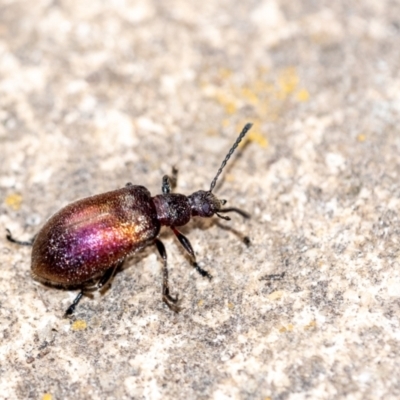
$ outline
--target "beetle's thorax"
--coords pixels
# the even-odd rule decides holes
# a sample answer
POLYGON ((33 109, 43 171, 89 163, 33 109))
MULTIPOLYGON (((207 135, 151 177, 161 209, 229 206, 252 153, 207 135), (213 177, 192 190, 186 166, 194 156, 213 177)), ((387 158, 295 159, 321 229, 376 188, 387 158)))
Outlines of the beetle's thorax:
POLYGON ((188 223, 191 217, 190 206, 187 196, 181 194, 173 193, 168 193, 154 196, 153 199, 157 214, 157 217, 161 225, 170 226, 180 226, 184 225, 188 223))
POLYGON ((175 193, 171 193, 154 196, 153 201, 156 208, 158 219, 161 225, 170 226, 181 226, 186 224, 190 221, 191 217, 197 216, 204 217, 211 217, 222 208, 222 202, 216 198, 210 191, 198 191, 189 196, 175 193))

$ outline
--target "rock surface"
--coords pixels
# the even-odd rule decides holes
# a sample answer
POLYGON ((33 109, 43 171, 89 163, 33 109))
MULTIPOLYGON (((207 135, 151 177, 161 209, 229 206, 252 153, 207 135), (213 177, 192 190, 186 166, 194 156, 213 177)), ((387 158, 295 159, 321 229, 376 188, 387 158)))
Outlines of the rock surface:
POLYGON ((255 2, 215 1, 35 1, 1 1, 0 9, 0 226, 3 233, 0 239, 0 399, 293 399, 318 398, 387 399, 400 397, 400 272, 399 268, 400 146, 400 3, 386 0, 320 2, 275 0, 255 2), (83 299, 72 319, 61 318, 77 292, 46 287, 30 278, 30 250, 5 241, 5 227, 22 240, 32 237, 53 213, 73 200, 124 186, 127 181, 146 186, 153 194, 161 193, 161 179, 174 165, 180 168, 177 191, 186 194, 207 188, 241 127, 248 121, 255 122, 246 145, 233 157, 214 193, 252 214, 249 222, 234 214, 231 221, 195 220, 183 229, 193 246, 200 264, 215 276, 211 282, 196 274, 179 244, 166 229, 161 235, 168 252, 172 293, 183 296, 183 311, 176 316, 161 301, 161 262, 154 247, 132 256, 104 295, 83 299), (242 241, 247 234, 252 242, 248 248, 242 241))

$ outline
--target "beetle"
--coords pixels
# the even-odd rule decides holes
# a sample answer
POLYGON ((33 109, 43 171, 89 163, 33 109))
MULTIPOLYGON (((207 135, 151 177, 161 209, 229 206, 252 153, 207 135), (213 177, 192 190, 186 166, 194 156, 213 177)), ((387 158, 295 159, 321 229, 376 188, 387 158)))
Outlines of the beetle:
POLYGON ((218 179, 228 161, 253 124, 248 123, 244 127, 226 156, 211 183, 209 191, 199 190, 188 196, 171 192, 176 185, 177 169, 173 169, 172 177, 165 175, 162 180, 162 193, 153 197, 145 187, 128 183, 123 188, 75 201, 54 214, 31 241, 20 241, 14 238, 8 229, 6 238, 11 242, 23 245, 32 245, 31 271, 34 278, 48 284, 65 287, 79 287, 80 291, 66 311, 64 316, 71 316, 84 294, 104 288, 109 283, 127 256, 151 244, 155 245, 163 261, 162 299, 171 310, 177 313, 180 309, 179 298, 170 294, 168 279, 167 254, 164 245, 158 237, 161 226, 170 227, 181 244, 190 256, 192 265, 200 275, 211 280, 212 276, 197 263, 195 254, 189 240, 177 228, 188 223, 192 217, 211 217, 215 215, 226 220, 231 220, 225 213, 235 212, 245 218, 249 218, 249 214, 235 207, 223 207, 227 201, 219 199, 212 193, 218 179))

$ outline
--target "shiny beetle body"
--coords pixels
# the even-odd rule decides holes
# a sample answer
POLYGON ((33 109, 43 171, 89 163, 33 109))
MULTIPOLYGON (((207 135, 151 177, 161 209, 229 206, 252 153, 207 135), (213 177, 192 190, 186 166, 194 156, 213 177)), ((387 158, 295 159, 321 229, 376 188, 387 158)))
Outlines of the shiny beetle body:
POLYGON ((35 278, 46 283, 67 287, 81 287, 81 291, 67 310, 66 315, 72 314, 83 295, 89 292, 101 289, 110 281, 127 256, 151 244, 155 244, 163 260, 163 275, 162 300, 175 312, 180 310, 178 298, 170 295, 168 280, 167 255, 164 246, 158 237, 162 225, 170 227, 191 258, 193 267, 203 276, 211 279, 211 275, 197 264, 194 252, 189 241, 177 228, 188 223, 193 216, 210 217, 215 215, 226 220, 230 219, 222 213, 236 212, 244 217, 248 217, 247 213, 234 207, 224 208, 225 200, 220 200, 212 193, 218 178, 232 154, 252 125, 247 123, 222 163, 208 191, 200 190, 189 196, 171 192, 174 186, 177 171, 173 169, 173 177, 163 176, 162 193, 153 197, 145 187, 128 183, 124 188, 79 200, 66 206, 51 217, 31 242, 24 242, 14 239, 8 230, 7 238, 12 242, 25 245, 33 245, 32 254, 32 273, 35 278))
POLYGON ((70 286, 77 285, 101 275, 113 265, 131 253, 153 243, 160 230, 160 223, 157 218, 156 208, 147 189, 141 186, 128 185, 124 188, 82 199, 68 205, 51 217, 40 231, 33 242, 32 257, 32 274, 39 279, 47 282, 70 286))

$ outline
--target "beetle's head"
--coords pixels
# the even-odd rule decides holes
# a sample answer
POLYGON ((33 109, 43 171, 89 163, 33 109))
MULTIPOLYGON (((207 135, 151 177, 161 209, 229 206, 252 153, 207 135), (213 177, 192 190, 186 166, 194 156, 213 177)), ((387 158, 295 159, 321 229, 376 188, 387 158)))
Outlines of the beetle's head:
POLYGON ((200 190, 194 193, 188 197, 191 209, 192 216, 208 217, 212 217, 213 215, 217 213, 221 210, 222 206, 225 202, 224 200, 220 200, 213 194, 209 191, 200 190))
POLYGON ((245 212, 239 209, 233 207, 227 208, 222 208, 222 206, 226 204, 226 200, 219 199, 210 191, 201 190, 194 193, 188 197, 192 216, 209 217, 216 215, 220 218, 227 220, 230 220, 230 218, 226 216, 221 215, 221 213, 234 212, 238 213, 245 218, 249 218, 249 215, 245 212))

